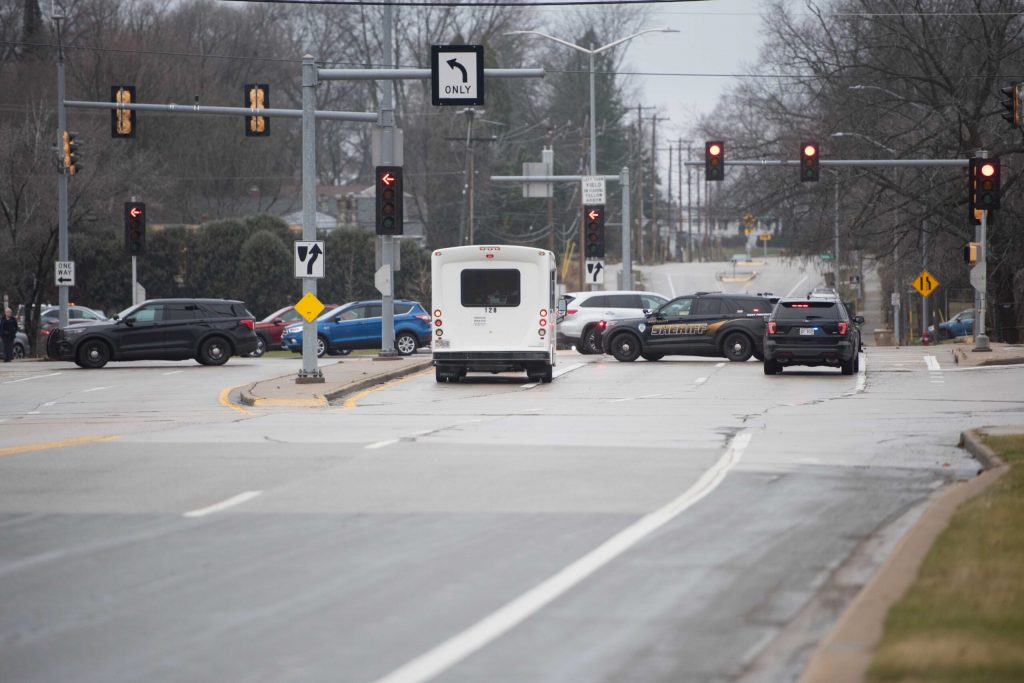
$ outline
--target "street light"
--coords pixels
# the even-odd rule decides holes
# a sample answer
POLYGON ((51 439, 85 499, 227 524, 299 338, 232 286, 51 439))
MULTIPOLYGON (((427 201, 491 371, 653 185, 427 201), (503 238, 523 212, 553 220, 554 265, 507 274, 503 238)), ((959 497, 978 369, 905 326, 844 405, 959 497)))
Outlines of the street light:
POLYGON ((597 48, 588 49, 574 43, 534 30, 519 30, 507 32, 503 35, 531 34, 540 36, 589 55, 589 83, 590 95, 589 99, 590 117, 590 162, 589 173, 593 175, 597 174, 596 161, 596 133, 595 110, 595 85, 594 56, 611 48, 626 42, 646 33, 655 32, 678 33, 678 30, 669 28, 647 28, 633 34, 597 48))
POLYGON ((855 137, 873 144, 888 151, 893 155, 897 154, 896 150, 865 135, 853 132, 837 132, 830 134, 830 137, 855 137))

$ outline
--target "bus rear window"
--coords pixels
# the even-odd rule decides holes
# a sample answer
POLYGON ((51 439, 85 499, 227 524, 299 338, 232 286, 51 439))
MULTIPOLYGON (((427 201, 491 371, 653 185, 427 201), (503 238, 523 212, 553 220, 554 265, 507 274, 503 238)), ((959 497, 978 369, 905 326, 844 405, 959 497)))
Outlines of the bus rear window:
POLYGON ((519 307, 521 295, 521 275, 519 269, 466 269, 461 272, 461 302, 463 307, 519 307))

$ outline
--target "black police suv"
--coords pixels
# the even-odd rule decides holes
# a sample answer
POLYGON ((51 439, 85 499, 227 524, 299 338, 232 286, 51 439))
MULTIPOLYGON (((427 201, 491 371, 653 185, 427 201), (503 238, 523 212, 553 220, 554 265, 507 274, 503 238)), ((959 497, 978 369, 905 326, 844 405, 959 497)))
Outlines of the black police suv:
POLYGON ((82 368, 101 368, 110 360, 180 360, 194 358, 203 365, 223 365, 231 355, 247 355, 255 350, 258 342, 254 329, 254 317, 240 301, 213 299, 155 299, 130 307, 108 321, 64 327, 49 336, 47 348, 50 358, 73 361, 82 368))
POLYGON ((859 371, 859 355, 861 344, 860 325, 865 321, 862 316, 850 316, 842 302, 837 299, 806 299, 784 299, 780 301, 769 318, 765 330, 763 370, 766 375, 780 374, 785 366, 798 365, 839 367, 845 376, 859 371))
POLYGON ((777 298, 767 294, 750 295, 715 292, 700 292, 695 294, 677 297, 642 318, 606 322, 601 337, 603 350, 622 362, 631 362, 641 357, 649 361, 657 361, 667 355, 687 355, 723 357, 739 362, 748 360, 752 355, 761 360, 765 321, 777 298))

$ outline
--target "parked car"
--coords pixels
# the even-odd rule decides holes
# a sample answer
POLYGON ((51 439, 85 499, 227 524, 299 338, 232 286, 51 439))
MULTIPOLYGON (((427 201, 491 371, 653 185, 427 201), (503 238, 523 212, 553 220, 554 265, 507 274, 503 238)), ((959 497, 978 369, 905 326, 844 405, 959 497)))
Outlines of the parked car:
POLYGON ((974 335, 974 329, 975 309, 971 308, 961 311, 948 320, 939 324, 937 337, 935 331, 935 326, 931 325, 928 329, 930 337, 937 340, 950 339, 957 337, 974 335))
MULTIPOLYGON (((255 332, 257 336, 257 349, 251 355, 255 357, 259 357, 269 350, 275 350, 283 348, 282 337, 285 329, 291 324, 302 322, 302 316, 291 306, 287 306, 272 313, 263 319, 255 323, 255 332)), ((324 310, 328 311, 338 307, 337 303, 325 306, 324 310)))
MULTIPOLYGON (((13 343, 13 358, 18 359, 28 356, 31 349, 28 338, 25 332, 18 330, 13 343)), ((5 351, 4 346, 5 342, 0 338, 0 355, 5 351)))
MULTIPOLYGON (((317 319, 317 357, 329 354, 346 354, 355 349, 380 349, 382 344, 382 300, 369 300, 352 302, 330 310, 317 319)), ((429 346, 431 339, 431 317, 418 301, 394 300, 394 323, 395 347, 400 355, 411 355, 417 348, 429 346)), ((296 353, 302 353, 302 324, 287 326, 281 338, 284 347, 296 353)))
POLYGON ((604 353, 610 353, 620 362, 631 362, 642 356, 647 361, 658 361, 666 355, 687 355, 724 357, 737 362, 747 361, 751 356, 761 359, 765 321, 778 298, 767 294, 748 295, 713 292, 699 292, 671 300, 656 310, 640 318, 608 321, 601 336, 604 353))
POLYGON ((557 304, 556 337, 559 347, 566 348, 575 347, 580 354, 597 354, 602 352, 600 340, 601 321, 619 320, 643 316, 646 311, 651 311, 658 308, 668 301, 667 297, 654 292, 640 291, 590 291, 564 293, 557 304))
MULTIPOLYGON (((74 325, 109 320, 103 312, 88 307, 71 304, 68 307, 68 325, 74 325)), ((40 309, 38 320, 38 329, 44 346, 51 331, 59 327, 59 320, 60 306, 48 306, 40 309)))
POLYGON ((861 346, 860 326, 865 320, 860 316, 849 316, 844 305, 840 301, 832 299, 785 299, 780 301, 768 319, 765 331, 763 368, 766 375, 781 374, 784 367, 794 365, 839 367, 845 376, 859 371, 859 354, 861 346))
POLYGON ((154 299, 129 308, 107 321, 72 325, 53 331, 47 345, 48 355, 63 360, 72 360, 82 368, 100 368, 112 360, 180 360, 194 358, 203 365, 222 365, 233 355, 246 355, 255 350, 257 343, 254 327, 254 318, 241 301, 213 299, 154 299))

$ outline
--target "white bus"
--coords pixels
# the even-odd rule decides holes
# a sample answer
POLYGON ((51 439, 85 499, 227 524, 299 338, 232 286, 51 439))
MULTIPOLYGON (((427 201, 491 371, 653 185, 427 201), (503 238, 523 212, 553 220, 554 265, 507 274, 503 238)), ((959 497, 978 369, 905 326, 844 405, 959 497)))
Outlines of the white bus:
POLYGON ((553 253, 542 249, 520 246, 472 245, 435 250, 432 257, 433 360, 437 382, 457 382, 469 372, 526 372, 531 381, 550 382, 556 357, 555 304, 556 261, 553 253))

